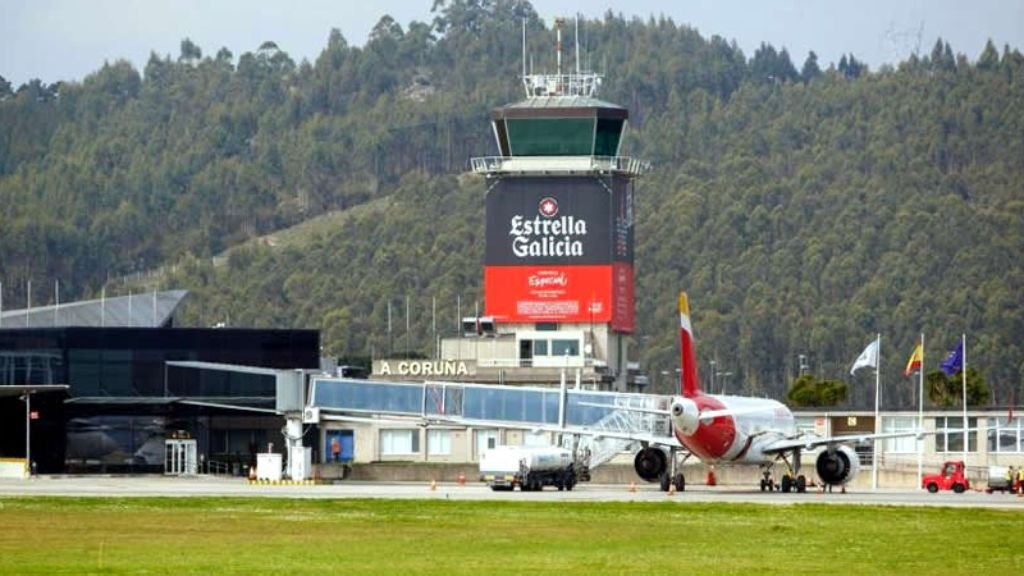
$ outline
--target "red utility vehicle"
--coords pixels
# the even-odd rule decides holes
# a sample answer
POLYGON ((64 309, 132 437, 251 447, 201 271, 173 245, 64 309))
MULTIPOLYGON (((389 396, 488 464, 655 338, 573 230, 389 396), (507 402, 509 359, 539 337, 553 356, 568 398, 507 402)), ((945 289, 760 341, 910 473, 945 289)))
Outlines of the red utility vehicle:
POLYGON ((965 474, 965 466, 963 461, 948 461, 943 464, 940 473, 925 475, 922 480, 922 487, 927 489, 931 493, 935 493, 941 490, 951 490, 957 493, 962 493, 970 488, 970 484, 968 479, 965 474))

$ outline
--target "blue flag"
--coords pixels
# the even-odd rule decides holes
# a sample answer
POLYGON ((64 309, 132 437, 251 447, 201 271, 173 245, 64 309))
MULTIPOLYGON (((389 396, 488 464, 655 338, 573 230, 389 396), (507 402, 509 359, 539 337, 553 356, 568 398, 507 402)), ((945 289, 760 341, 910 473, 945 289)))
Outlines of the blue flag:
POLYGON ((963 340, 948 355, 941 363, 941 370, 948 376, 952 376, 963 369, 963 340))

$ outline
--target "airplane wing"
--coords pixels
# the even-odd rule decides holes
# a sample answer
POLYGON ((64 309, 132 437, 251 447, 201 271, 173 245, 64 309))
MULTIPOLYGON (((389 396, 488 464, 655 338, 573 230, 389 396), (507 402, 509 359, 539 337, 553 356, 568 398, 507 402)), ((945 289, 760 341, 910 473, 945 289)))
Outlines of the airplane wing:
POLYGON ((823 446, 832 446, 840 444, 864 444, 884 439, 906 437, 916 437, 920 438, 926 435, 934 434, 945 430, 926 431, 920 430, 874 434, 873 433, 844 435, 825 437, 812 434, 804 434, 795 437, 781 439, 770 444, 763 448, 763 452, 767 454, 775 454, 797 449, 809 450, 823 446))

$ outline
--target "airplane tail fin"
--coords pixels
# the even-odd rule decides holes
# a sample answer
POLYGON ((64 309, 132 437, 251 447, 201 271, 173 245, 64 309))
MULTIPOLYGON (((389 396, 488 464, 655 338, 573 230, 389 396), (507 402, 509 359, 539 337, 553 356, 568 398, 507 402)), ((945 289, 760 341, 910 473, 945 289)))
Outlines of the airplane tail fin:
POLYGON ((694 397, 700 394, 694 339, 687 296, 685 292, 680 292, 679 301, 680 329, 680 366, 681 392, 684 397, 694 397))

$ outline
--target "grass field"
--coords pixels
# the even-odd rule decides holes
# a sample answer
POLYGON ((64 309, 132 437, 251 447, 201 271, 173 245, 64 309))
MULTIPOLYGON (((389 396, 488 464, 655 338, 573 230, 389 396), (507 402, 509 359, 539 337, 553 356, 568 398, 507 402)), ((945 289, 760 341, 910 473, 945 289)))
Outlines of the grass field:
POLYGON ((925 508, 807 505, 788 506, 660 503, 519 503, 386 500, 337 500, 190 498, 0 498, 0 574, 475 574, 746 574, 1015 574, 1024 566, 1019 534, 1024 533, 1024 513, 1008 511, 925 508))

